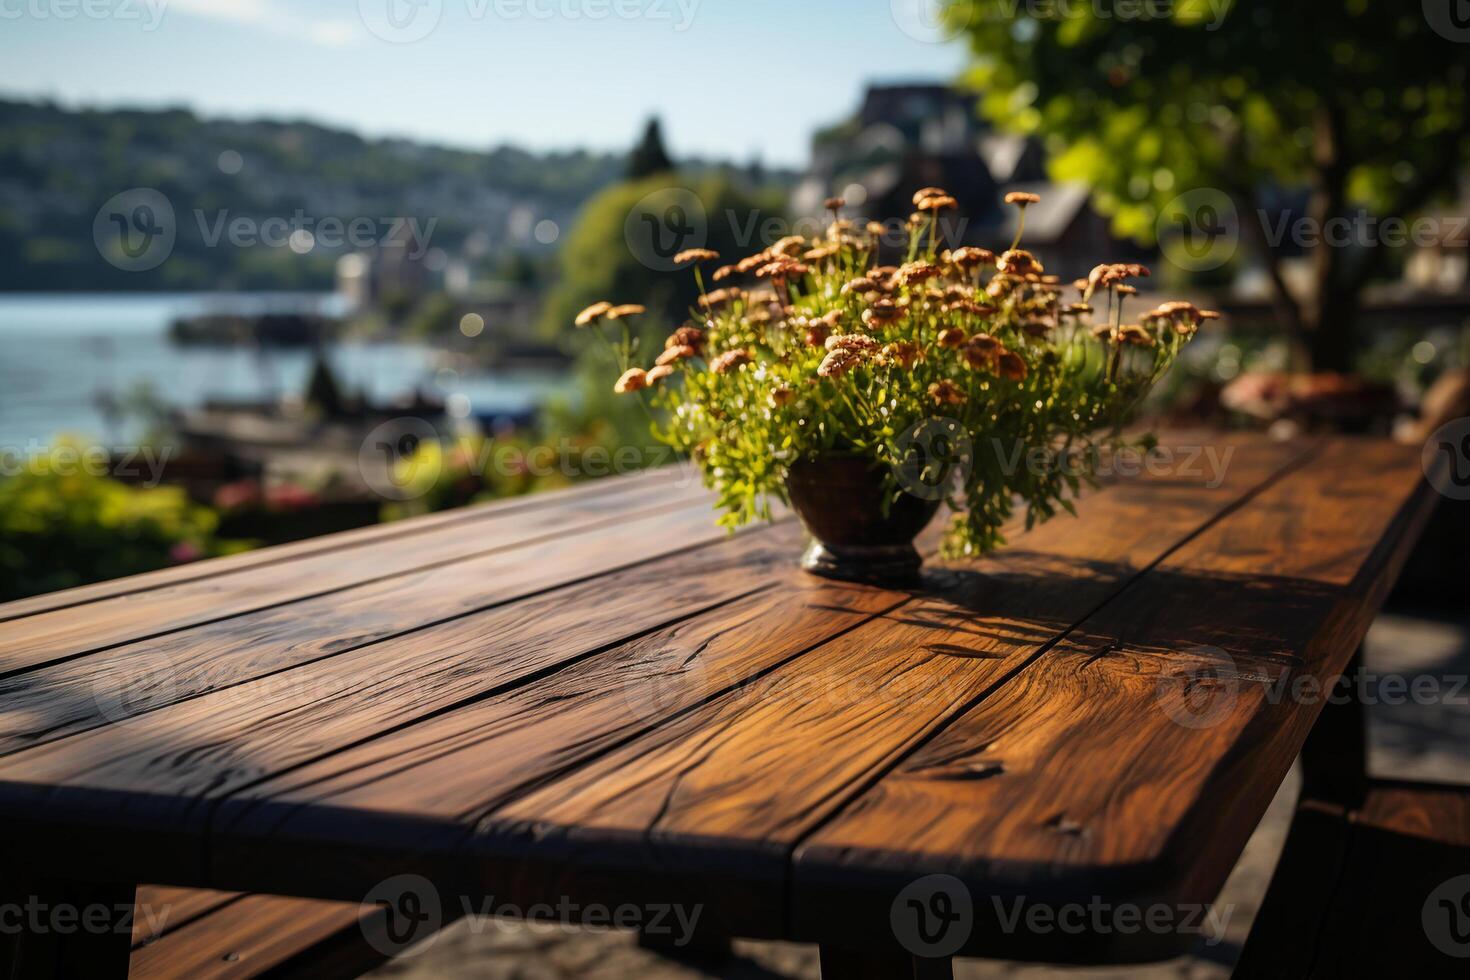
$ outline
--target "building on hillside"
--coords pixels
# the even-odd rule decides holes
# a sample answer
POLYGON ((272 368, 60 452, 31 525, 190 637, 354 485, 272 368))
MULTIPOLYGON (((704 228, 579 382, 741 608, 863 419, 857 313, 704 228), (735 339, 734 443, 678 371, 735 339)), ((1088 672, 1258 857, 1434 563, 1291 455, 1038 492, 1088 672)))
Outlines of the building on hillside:
POLYGON ((994 131, 976 113, 973 96, 944 85, 871 85, 856 115, 815 135, 811 168, 793 191, 791 206, 796 217, 819 217, 826 197, 837 193, 848 200, 852 217, 881 220, 906 217, 912 209, 912 193, 923 186, 944 186, 959 202, 959 211, 944 223, 950 245, 974 244, 998 250, 1007 247, 1014 237, 1016 213, 1001 202, 1005 192, 1022 189, 1040 194, 1043 203, 1028 210, 1025 241, 1040 254, 1048 269, 1067 279, 1083 275, 1101 258, 1148 261, 1153 255, 1111 235, 1107 220, 1091 208, 1086 187, 1047 181, 1044 150, 1039 140, 994 131))

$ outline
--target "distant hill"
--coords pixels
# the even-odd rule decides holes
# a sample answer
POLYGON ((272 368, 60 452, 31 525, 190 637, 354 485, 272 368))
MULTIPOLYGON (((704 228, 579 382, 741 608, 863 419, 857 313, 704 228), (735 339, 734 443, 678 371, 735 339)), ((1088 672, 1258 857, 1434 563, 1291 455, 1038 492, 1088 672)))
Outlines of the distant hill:
MULTIPOLYGON (((373 241, 410 221, 428 231, 426 247, 489 264, 511 253, 548 249, 536 234, 539 222, 553 221, 564 237, 584 200, 624 175, 625 155, 578 152, 536 154, 507 145, 479 152, 394 140, 374 140, 304 121, 202 119, 188 110, 71 110, 51 104, 0 100, 0 290, 330 289, 336 259, 362 241, 373 241), (117 244, 118 225, 135 224, 146 232, 163 228, 153 209, 138 211, 138 203, 157 203, 159 197, 131 195, 99 215, 113 196, 137 188, 156 190, 172 211, 175 240, 167 260, 144 271, 127 271, 104 259, 96 242, 117 244), (299 226, 311 233, 286 240, 291 228, 299 226)), ((729 168, 694 161, 685 168, 699 172, 729 168)), ((791 175, 767 174, 766 179, 789 181, 791 175)))

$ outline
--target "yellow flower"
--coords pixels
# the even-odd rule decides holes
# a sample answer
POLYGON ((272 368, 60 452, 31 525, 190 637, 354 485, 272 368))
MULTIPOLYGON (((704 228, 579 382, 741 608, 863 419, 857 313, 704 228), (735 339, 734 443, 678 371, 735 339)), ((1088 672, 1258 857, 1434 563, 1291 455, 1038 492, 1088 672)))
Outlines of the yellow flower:
POLYGON ((665 348, 688 347, 697 352, 704 342, 704 332, 698 328, 686 324, 680 327, 666 339, 665 348))
POLYGON ((692 346, 682 345, 681 346, 669 347, 659 354, 655 362, 657 366, 671 365, 683 360, 695 357, 697 353, 692 346))
POLYGON ((1116 337, 1120 342, 1124 342, 1143 347, 1152 347, 1156 344, 1154 337, 1140 325, 1134 324, 1128 324, 1120 327, 1117 332, 1116 337))
POLYGON ((906 369, 910 368, 921 358, 922 354, 918 345, 911 341, 898 341, 884 346, 883 353, 886 357, 906 369))
POLYGON ((604 314, 606 319, 615 321, 624 318, 643 314, 647 311, 643 305, 635 304, 626 304, 613 307, 604 314))
POLYGON ((819 366, 817 372, 819 376, 829 378, 839 378, 860 364, 864 356, 856 349, 845 347, 840 347, 835 349, 831 349, 819 366))
POLYGON ((725 352, 714 359, 710 368, 717 374, 727 374, 752 361, 752 356, 748 351, 740 349, 725 352))
POLYGON ((584 327, 597 321, 613 309, 613 305, 605 301, 601 301, 591 305, 578 314, 574 322, 577 327, 584 327))
POLYGON ((825 347, 828 351, 832 351, 845 348, 867 352, 878 350, 878 344, 870 337, 860 334, 847 334, 829 337, 825 342, 825 347))
POLYGON ((1009 275, 1024 275, 1028 273, 1038 274, 1044 270, 1041 264, 1031 252, 1020 249, 1014 249, 1006 252, 997 258, 996 263, 998 270, 1002 273, 1009 275))
POLYGON ((940 275, 941 271, 936 265, 926 262, 918 261, 905 264, 897 270, 897 279, 905 285, 911 285, 922 282, 940 275))
POLYGON ((919 212, 937 212, 943 210, 954 210, 958 208, 958 201, 951 196, 944 195, 926 198, 916 204, 919 212))
POLYGON ((1024 360, 1016 353, 1009 351, 1004 351, 999 355, 998 364, 999 373, 1005 378, 1016 381, 1024 381, 1028 374, 1028 369, 1024 360))
POLYGON ((615 392, 620 394, 635 392, 643 389, 648 386, 647 374, 642 368, 630 368, 619 378, 614 387, 615 392))
POLYGON ((944 379, 931 384, 927 390, 929 397, 939 406, 956 406, 964 404, 967 400, 967 396, 963 390, 953 382, 948 379, 944 379))

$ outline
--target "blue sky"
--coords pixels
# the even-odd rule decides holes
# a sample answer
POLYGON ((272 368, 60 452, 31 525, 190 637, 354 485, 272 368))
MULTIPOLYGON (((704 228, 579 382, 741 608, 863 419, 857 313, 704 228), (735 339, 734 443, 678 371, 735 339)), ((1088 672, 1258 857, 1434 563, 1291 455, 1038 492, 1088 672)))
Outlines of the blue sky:
POLYGON ((626 148, 647 115, 661 114, 672 153, 747 159, 758 151, 768 163, 805 163, 812 129, 838 120, 856 106, 865 81, 950 79, 964 64, 963 44, 943 41, 933 30, 929 0, 0 0, 0 94, 51 97, 71 105, 186 105, 206 115, 303 117, 376 135, 401 135, 453 145, 480 147, 505 141, 536 148, 626 148))

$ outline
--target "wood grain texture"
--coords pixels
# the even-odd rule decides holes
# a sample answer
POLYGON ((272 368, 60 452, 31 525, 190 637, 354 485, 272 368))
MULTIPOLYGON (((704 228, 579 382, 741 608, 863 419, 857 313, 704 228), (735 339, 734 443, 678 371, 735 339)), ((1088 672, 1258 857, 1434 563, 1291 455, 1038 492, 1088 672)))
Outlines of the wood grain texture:
MULTIPOLYGON (((705 908, 741 934, 776 935, 782 927, 780 890, 788 847, 863 777, 890 762, 930 726, 1005 673, 1011 662, 1047 643, 1185 537, 1300 455, 1301 447, 1262 447, 1241 457, 1225 488, 1205 494, 1196 486, 1160 478, 1104 491, 1085 503, 1080 521, 1059 521, 1036 529, 982 567, 936 573, 938 590, 789 659, 814 640, 786 606, 776 605, 754 623, 727 630, 719 647, 660 642, 663 665, 655 673, 629 675, 616 650, 586 663, 587 678, 557 675, 516 694, 555 707, 529 726, 521 707, 494 702, 474 708, 478 720, 461 712, 363 746, 226 801, 214 831, 218 881, 261 872, 248 855, 287 846, 321 857, 336 842, 355 848, 332 829, 349 812, 359 828, 378 821, 378 840, 401 860, 440 877, 484 875, 457 885, 519 895, 609 894, 667 900, 722 882, 718 903, 705 898, 705 908), (620 747, 602 737, 619 719, 605 717, 594 679, 602 674, 639 698, 662 698, 672 720, 620 747), (693 651, 700 671, 690 699, 668 691, 668 665, 684 663, 693 651), (721 677, 731 664, 746 672, 721 677)), ((751 605, 786 601, 785 587, 751 605)), ((361 864, 343 853, 344 876, 361 864)))
POLYGON ((136 892, 132 939, 134 948, 156 940, 165 934, 242 897, 240 893, 150 885, 139 887, 136 892))
MULTIPOLYGON (((48 836, 91 833, 109 825, 149 836, 147 845, 163 853, 187 884, 198 884, 204 859, 199 847, 213 800, 336 751, 476 700, 567 665, 600 649, 722 607, 755 589, 800 546, 794 523, 747 532, 716 547, 691 549, 623 571, 442 623, 431 628, 333 653, 330 645, 303 668, 285 670, 296 661, 264 662, 271 649, 245 636, 234 659, 190 661, 201 674, 165 675, 163 689, 146 711, 11 754, 0 763, 0 813, 48 836), (223 688, 180 701, 179 692, 207 684, 223 688)), ((109 864, 108 848, 82 846, 62 856, 85 867, 109 864)), ((614 542, 620 549, 647 536, 646 522, 631 522, 614 542)), ((339 622, 314 620, 326 643, 340 642, 339 622)), ((281 658, 302 658, 304 647, 277 636, 281 658)), ((422 615, 425 605, 382 607, 386 622, 401 618, 404 607, 422 615)), ((507 570, 519 590, 532 579, 507 570)), ((837 630, 841 619, 828 610, 821 615, 837 630)))
POLYGON ((538 545, 564 545, 583 533, 679 508, 709 511, 711 497, 704 491, 674 482, 647 487, 640 483, 572 503, 593 501, 610 509, 584 511, 574 506, 544 507, 518 512, 506 519, 454 523, 306 555, 154 588, 141 595, 129 593, 14 619, 5 624, 5 640, 0 649, 0 674, 9 674, 84 653, 164 635, 196 624, 221 622, 240 615, 373 584, 391 587, 396 577, 437 568, 483 568, 486 562, 501 562, 538 545))
MULTIPOLYGON (((976 895, 1049 904, 1091 895, 1110 903, 1185 905, 1211 901, 1298 751, 1322 703, 1292 695, 1298 680, 1330 683, 1356 648, 1433 502, 1408 451, 1383 443, 1338 441, 1174 553, 999 690, 968 710, 797 849, 795 857, 796 935, 819 937, 846 921, 877 927, 897 891, 919 876, 941 870, 969 881, 976 895), (953 779, 955 769, 989 772, 987 779, 953 779)), ((1177 932, 1093 935, 1070 942, 1009 928, 994 914, 977 924, 972 943, 994 955, 1126 962, 1175 955, 1195 937, 1177 932)))
MULTIPOLYGON (((748 559, 739 563, 738 583, 764 582, 759 591, 615 645, 528 684, 349 749, 232 795, 221 804, 212 828, 212 872, 218 876, 243 879, 263 872, 251 856, 259 851, 251 841, 261 835, 313 856, 321 869, 319 847, 337 840, 332 813, 353 812, 365 840, 380 832, 388 840, 420 850, 437 834, 441 847, 453 848, 483 809, 648 729, 666 715, 677 712, 900 604, 905 597, 884 590, 814 578, 793 567, 800 538, 793 528, 782 530, 773 561, 766 567, 748 559)), ((651 569, 652 577, 683 592, 700 589, 700 577, 651 569)), ((357 895, 370 883, 354 876, 358 866, 349 861, 333 894, 357 895)), ((648 590, 635 589, 640 604, 650 602, 648 590)), ((616 602, 600 608, 614 613, 616 602)))
MULTIPOLYGON (((443 889, 516 901, 697 903, 720 929, 739 935, 891 940, 888 911, 897 887, 930 870, 962 875, 977 896, 1016 894, 1035 900, 1210 900, 1310 729, 1319 706, 1273 695, 1279 681, 1332 678, 1356 644, 1428 513, 1416 455, 1372 440, 1283 445, 1243 436, 1219 486, 1206 487, 1207 474, 1150 473, 1104 490, 986 559, 936 567, 912 595, 809 578, 793 569, 799 533, 792 523, 724 539, 704 505, 680 506, 357 585, 111 647, 0 680, 0 860, 192 886, 356 900, 389 873, 422 872, 443 889)), ((1051 937, 1047 959, 1109 959, 1163 956, 1175 938, 1051 937)), ((1012 939, 978 920, 974 945, 994 953, 1012 939)), ((164 586, 129 597, 144 609, 164 586)))
MULTIPOLYGON (((359 923, 363 915, 382 914, 353 904, 248 895, 166 933, 162 938, 132 951, 127 976, 132 980, 224 980, 228 978, 253 978, 276 970, 305 955, 336 953, 323 947, 333 944, 359 946, 360 970, 384 959, 368 947, 359 923)), ((353 976, 357 973, 317 974, 322 976, 353 976)))
MULTIPOLYGON (((0 757, 111 723, 129 721, 175 703, 241 685, 257 678, 275 678, 271 686, 312 690, 313 682, 285 671, 400 636, 418 651, 435 641, 416 635, 425 628, 507 605, 553 589, 686 550, 723 542, 727 533, 712 526, 707 508, 698 504, 659 515, 634 518, 565 538, 413 573, 133 643, 0 680, 0 757)), ((585 605, 590 594, 585 590, 575 598, 585 605)), ((464 628, 480 628, 479 620, 464 628)))
POLYGON ((338 533, 53 592, 0 604, 0 622, 125 595, 140 595, 159 588, 265 566, 285 563, 307 556, 348 549, 390 539, 408 539, 423 532, 453 526, 468 534, 477 533, 481 522, 522 516, 528 511, 553 508, 572 513, 614 513, 625 504, 617 497, 620 492, 670 487, 687 488, 692 494, 700 484, 699 475, 681 464, 609 478, 569 488, 514 499, 500 500, 338 533))

